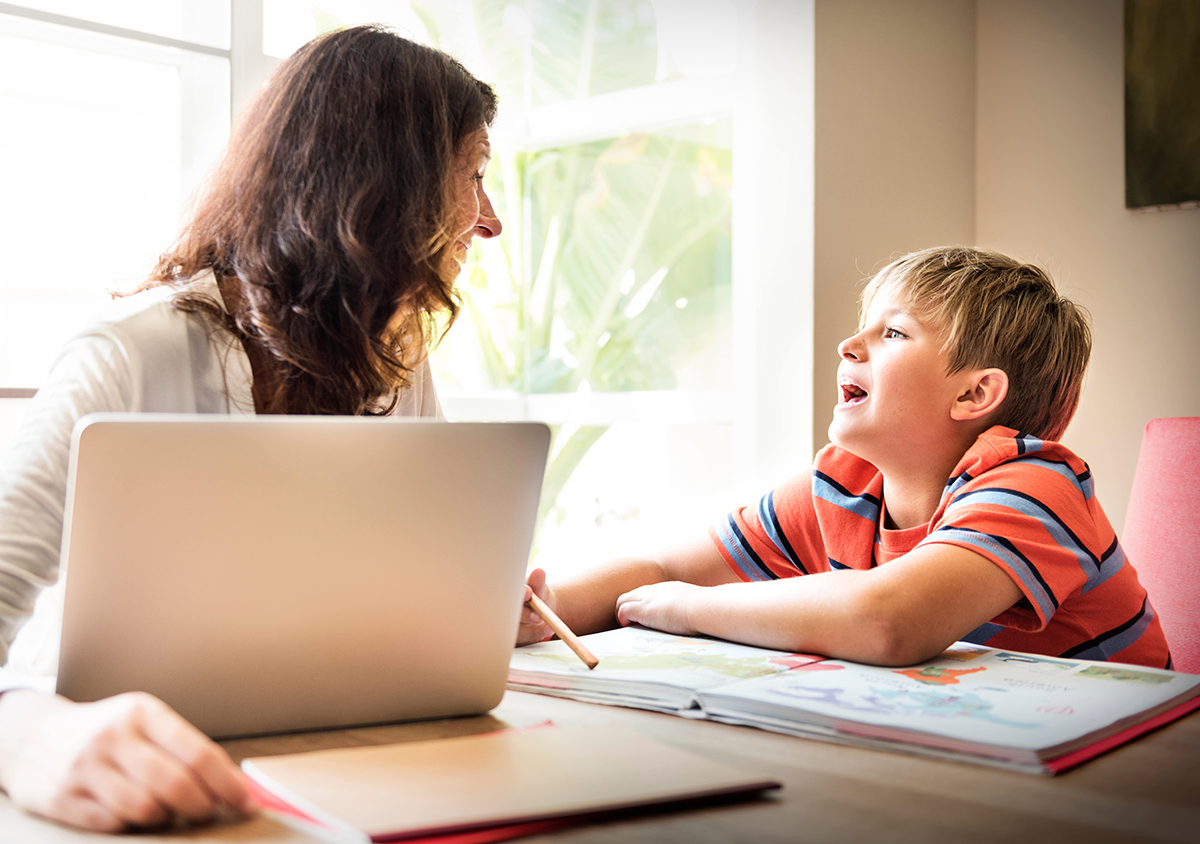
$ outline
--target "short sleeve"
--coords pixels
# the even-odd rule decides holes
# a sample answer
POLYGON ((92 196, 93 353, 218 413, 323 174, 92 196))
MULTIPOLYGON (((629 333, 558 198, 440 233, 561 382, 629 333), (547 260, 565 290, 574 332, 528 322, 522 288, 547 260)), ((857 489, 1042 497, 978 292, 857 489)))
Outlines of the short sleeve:
POLYGON ((812 573, 814 560, 823 560, 825 555, 819 550, 820 535, 817 529, 811 494, 811 472, 793 478, 765 495, 755 505, 737 508, 723 520, 710 528, 710 536, 731 570, 743 581, 762 581, 812 573))
POLYGON ((1090 477, 1082 477, 1067 463, 1041 457, 1012 460, 992 468, 958 489, 928 536, 920 544, 953 544, 976 552, 1002 568, 1023 593, 1025 600, 995 619, 995 623, 1030 632, 1043 630, 1059 607, 1072 594, 1094 588, 1117 572, 1124 560, 1114 536, 1104 537, 1097 531, 1089 503, 1091 490, 1090 477))

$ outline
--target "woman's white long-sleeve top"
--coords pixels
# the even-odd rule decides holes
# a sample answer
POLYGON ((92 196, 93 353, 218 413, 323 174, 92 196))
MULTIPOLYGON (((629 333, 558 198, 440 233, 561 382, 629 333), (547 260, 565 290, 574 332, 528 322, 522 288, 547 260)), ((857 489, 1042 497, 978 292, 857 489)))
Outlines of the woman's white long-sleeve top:
MULTIPOLYGON (((34 399, 6 454, 0 460, 0 664, 8 663, 6 674, 28 676, 52 674, 56 668, 58 631, 61 624, 61 589, 53 589, 38 602, 38 613, 10 652, 18 630, 29 620, 40 592, 57 584, 71 435, 76 422, 87 413, 105 411, 233 414, 254 414, 249 358, 236 336, 172 306, 170 288, 158 288, 112 303, 112 314, 67 343, 34 399)), ((393 414, 405 416, 441 416, 441 409, 426 361, 412 373, 412 386, 403 392, 393 414)), ((191 289, 205 293, 217 303, 222 301, 211 274, 193 281, 191 289)))

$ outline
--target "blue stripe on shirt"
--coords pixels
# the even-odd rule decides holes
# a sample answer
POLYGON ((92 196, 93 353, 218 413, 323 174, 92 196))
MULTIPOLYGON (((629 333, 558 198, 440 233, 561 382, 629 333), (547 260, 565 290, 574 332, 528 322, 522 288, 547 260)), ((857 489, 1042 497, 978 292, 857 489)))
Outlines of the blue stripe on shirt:
POLYGON ((1110 554, 1105 560, 1095 556, 1063 521, 1047 505, 1027 494, 1016 490, 997 488, 986 488, 960 494, 946 509, 947 514, 968 502, 992 504, 1008 508, 1039 521, 1059 546, 1075 557, 1086 578, 1084 591, 1089 591, 1112 577, 1125 563, 1124 553, 1110 554))
POLYGON ((721 525, 718 534, 723 545, 740 570, 749 580, 762 581, 777 579, 776 575, 767 568, 746 541, 744 536, 739 529, 732 515, 727 518, 726 523, 721 525))
POLYGON ((1040 457, 1019 457, 1007 462, 1037 466, 1052 471, 1066 479, 1082 494, 1085 500, 1090 500, 1094 495, 1094 483, 1089 469, 1085 469, 1084 475, 1076 474, 1067 463, 1055 460, 1050 460, 1040 457))
POLYGON ((948 496, 953 496, 960 488, 974 479, 967 471, 948 480, 941 498, 944 502, 948 496))
POLYGON ((760 499, 757 507, 757 511, 760 523, 779 553, 783 556, 802 574, 809 574, 786 538, 775 510, 772 491, 760 499))
POLYGON ((1117 627, 1076 646, 1064 652, 1061 656, 1066 657, 1103 661, 1110 659, 1136 642, 1155 618, 1155 613, 1148 600, 1144 598, 1141 610, 1135 616, 1117 627))
POLYGON ((1004 561, 1022 583, 1025 593, 1036 603, 1043 618, 1049 620, 1058 607, 1057 599, 1032 562, 1015 548, 1008 539, 965 528, 949 526, 937 529, 919 544, 935 543, 940 540, 953 539, 978 548, 1004 561))
POLYGON ((1024 433, 1018 432, 1015 438, 1019 455, 1040 451, 1045 443, 1040 439, 1024 433))
POLYGON ((817 497, 874 523, 878 522, 880 511, 880 500, 869 494, 854 495, 830 477, 814 469, 813 473, 812 492, 817 497))
POLYGON ((1004 626, 990 622, 986 622, 964 637, 960 640, 974 644, 984 645, 994 636, 1005 629, 1004 626))

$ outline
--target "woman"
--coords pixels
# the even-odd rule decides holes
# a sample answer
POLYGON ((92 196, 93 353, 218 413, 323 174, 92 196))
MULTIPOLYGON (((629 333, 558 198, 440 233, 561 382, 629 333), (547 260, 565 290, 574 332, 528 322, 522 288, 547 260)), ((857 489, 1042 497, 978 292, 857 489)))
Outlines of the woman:
MULTIPOLYGON (((56 581, 70 433, 80 415, 99 410, 168 412, 441 415, 425 355, 434 316, 457 312, 452 286, 474 236, 494 237, 502 228, 481 185, 490 150, 487 131, 496 111, 495 93, 448 56, 376 27, 358 27, 318 38, 283 63, 240 121, 224 157, 179 238, 138 294, 117 303, 122 311, 69 343, 35 402, 0 477, 0 647, 6 653, 40 586, 56 581)), ((254 806, 240 773, 224 752, 157 699, 136 692, 85 705, 22 688, 0 694, 0 785, 19 806, 69 824, 100 830, 209 818, 222 805, 249 812, 254 806)))

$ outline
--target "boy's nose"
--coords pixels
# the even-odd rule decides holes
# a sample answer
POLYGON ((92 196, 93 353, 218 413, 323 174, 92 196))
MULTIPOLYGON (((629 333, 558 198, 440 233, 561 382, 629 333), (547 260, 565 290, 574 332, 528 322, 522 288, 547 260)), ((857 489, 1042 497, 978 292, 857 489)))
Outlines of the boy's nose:
POLYGON ((856 343, 858 335, 854 335, 843 340, 838 345, 837 350, 840 357, 847 360, 859 360, 859 356, 856 350, 858 347, 856 343))

